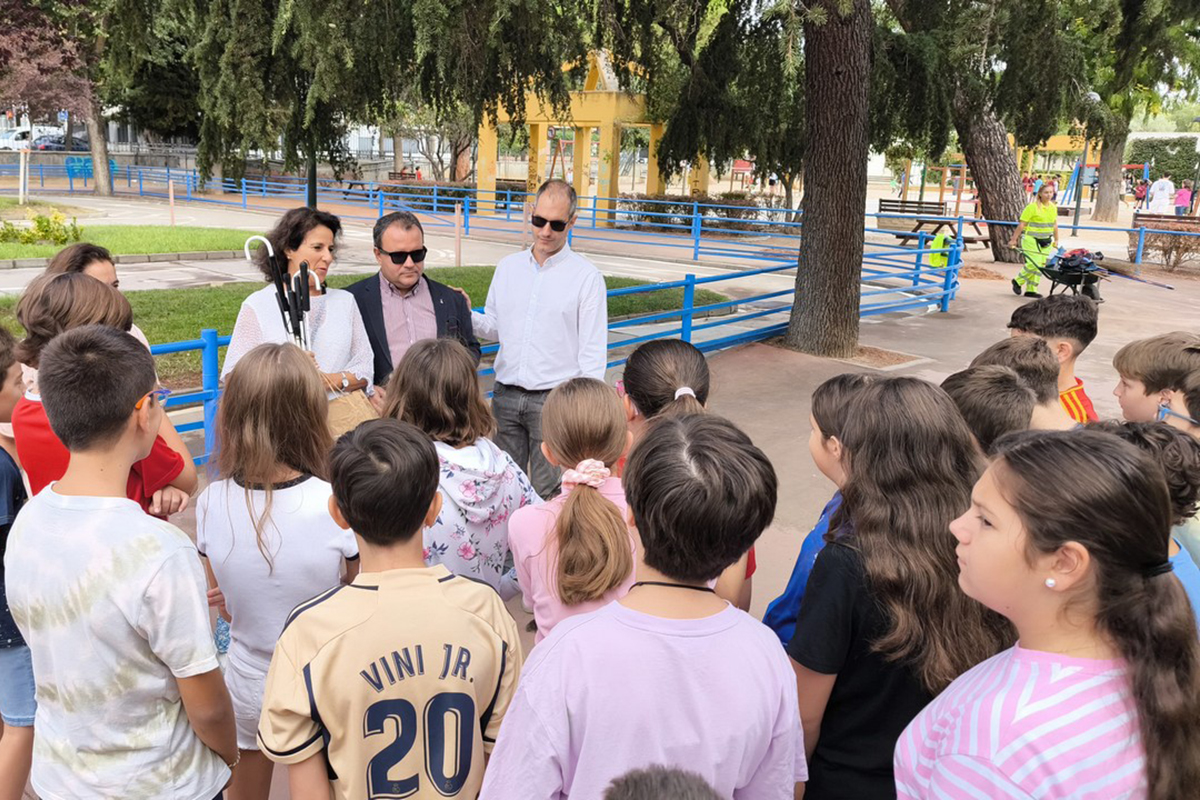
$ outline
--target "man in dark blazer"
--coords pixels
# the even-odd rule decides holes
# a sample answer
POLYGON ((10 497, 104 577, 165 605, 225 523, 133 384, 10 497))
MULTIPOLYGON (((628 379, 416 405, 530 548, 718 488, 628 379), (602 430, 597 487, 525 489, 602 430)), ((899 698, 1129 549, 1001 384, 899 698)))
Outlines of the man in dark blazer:
POLYGON ((406 211, 396 211, 381 217, 373 227, 374 255, 380 267, 380 273, 346 287, 357 302, 374 354, 374 384, 379 388, 385 387, 390 374, 409 347, 420 339, 448 337, 457 339, 469 349, 478 363, 482 349, 473 332, 470 308, 462 294, 423 275, 426 253, 423 229, 416 216, 406 211))

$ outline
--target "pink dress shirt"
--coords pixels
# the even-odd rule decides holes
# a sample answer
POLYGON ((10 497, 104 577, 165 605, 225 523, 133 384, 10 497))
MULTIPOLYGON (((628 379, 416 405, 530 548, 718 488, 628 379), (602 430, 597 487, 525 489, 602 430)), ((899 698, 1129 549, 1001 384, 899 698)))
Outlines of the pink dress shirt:
POLYGON ((432 299, 426 280, 423 276, 408 294, 404 294, 394 286, 380 273, 382 311, 386 335, 393 368, 398 367, 407 349, 420 340, 438 338, 437 322, 432 299))

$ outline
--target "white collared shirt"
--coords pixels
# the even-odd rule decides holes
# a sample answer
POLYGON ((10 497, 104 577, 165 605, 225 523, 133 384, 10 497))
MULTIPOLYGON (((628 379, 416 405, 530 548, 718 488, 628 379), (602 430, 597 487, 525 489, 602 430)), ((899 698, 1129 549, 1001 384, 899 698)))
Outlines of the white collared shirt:
POLYGON ((491 284, 483 313, 472 312, 475 333, 501 344, 495 363, 496 380, 532 391, 550 389, 572 378, 584 376, 603 380, 607 361, 607 296, 603 276, 591 261, 565 247, 538 266, 530 249, 500 259, 491 284))

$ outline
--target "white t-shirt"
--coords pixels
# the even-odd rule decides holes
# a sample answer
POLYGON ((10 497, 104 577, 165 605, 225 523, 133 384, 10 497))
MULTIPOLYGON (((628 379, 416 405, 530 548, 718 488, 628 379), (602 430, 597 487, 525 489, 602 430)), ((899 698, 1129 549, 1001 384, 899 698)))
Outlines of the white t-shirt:
POLYGON ((145 514, 137 503, 126 498, 62 496, 50 485, 25 505, 11 528, 5 559, 7 598, 17 625, 30 647, 37 689, 36 733, 31 781, 39 796, 48 800, 79 800, 83 798, 169 798, 173 800, 212 800, 231 775, 219 756, 196 737, 181 703, 177 680, 217 670, 202 569, 193 543, 179 528, 145 514))
MULTIPOLYGON (((259 548, 245 489, 232 480, 220 480, 209 485, 197 499, 197 548, 210 562, 231 617, 229 659, 239 666, 266 675, 277 640, 291 611, 302 602, 339 583, 343 560, 359 557, 354 532, 339 528, 327 512, 331 488, 328 482, 308 475, 274 487, 269 515, 263 531, 265 548, 272 558, 270 565, 259 548)), ((265 492, 257 488, 248 494, 256 517, 261 515, 265 502, 265 492)))

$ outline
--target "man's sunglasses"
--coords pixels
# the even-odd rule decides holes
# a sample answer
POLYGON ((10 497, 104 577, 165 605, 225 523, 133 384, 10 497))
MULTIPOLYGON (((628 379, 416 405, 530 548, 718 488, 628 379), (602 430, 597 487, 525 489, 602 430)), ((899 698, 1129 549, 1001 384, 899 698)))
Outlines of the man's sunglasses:
POLYGON ((534 227, 540 229, 549 224, 552 230, 556 232, 561 232, 565 230, 570 220, 549 220, 540 216, 535 215, 531 217, 531 222, 534 227))
POLYGON ((389 257, 393 264, 398 265, 404 265, 410 257, 415 265, 421 263, 426 259, 428 250, 425 246, 412 251, 398 251, 390 252, 379 249, 380 253, 389 257))

